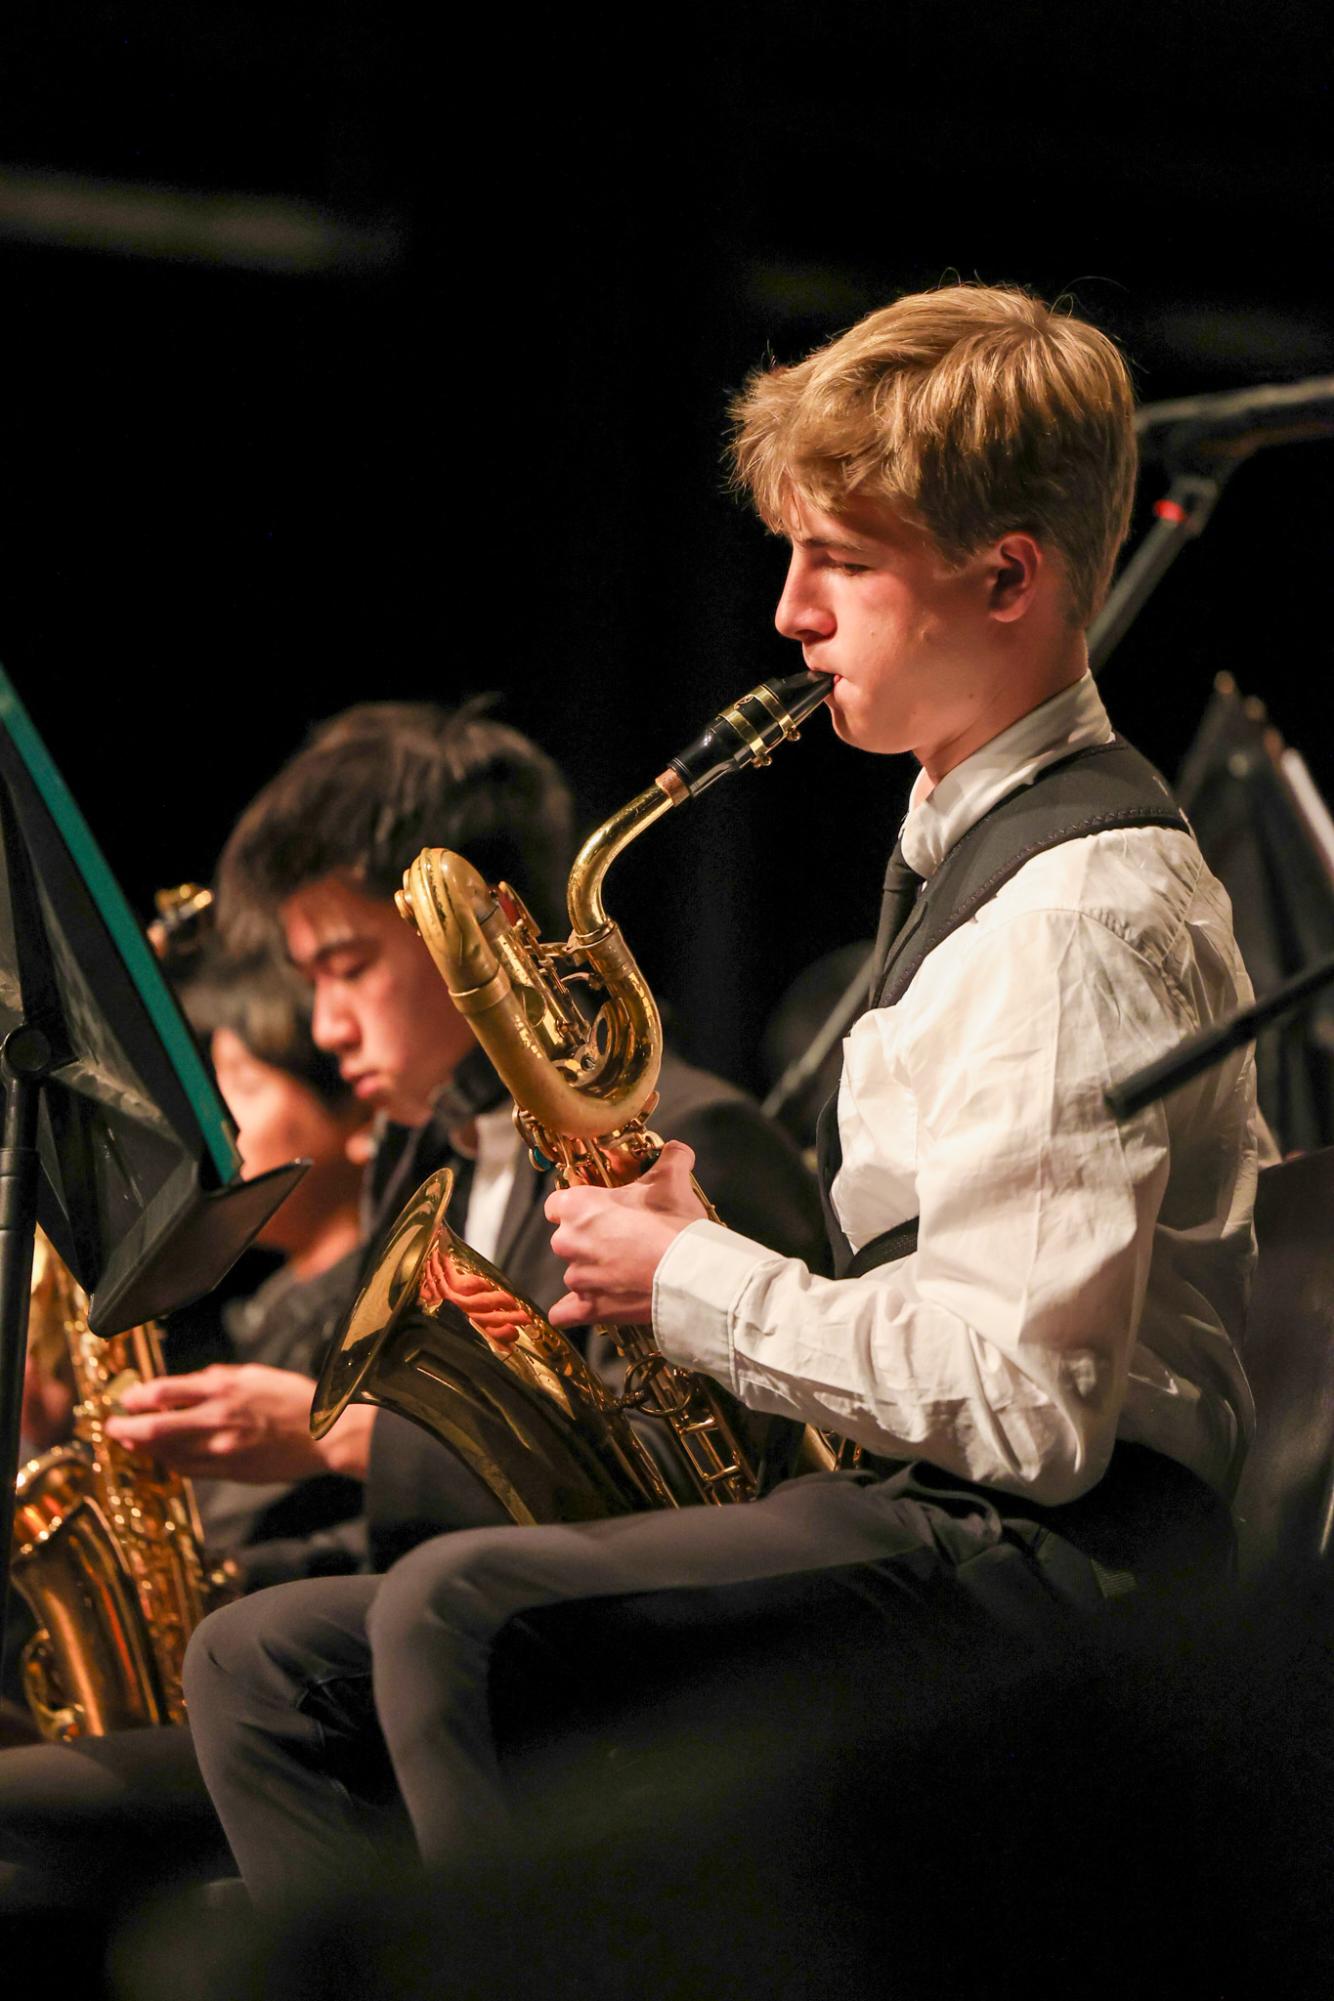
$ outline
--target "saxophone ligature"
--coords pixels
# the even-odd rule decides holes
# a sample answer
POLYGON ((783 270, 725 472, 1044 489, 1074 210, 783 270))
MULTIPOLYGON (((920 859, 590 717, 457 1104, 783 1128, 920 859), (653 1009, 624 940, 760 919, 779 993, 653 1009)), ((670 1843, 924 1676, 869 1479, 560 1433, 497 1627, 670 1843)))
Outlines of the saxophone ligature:
MULTIPOLYGON (((756 1471, 718 1386, 665 1360, 647 1327, 605 1327, 626 1362, 625 1386, 615 1396, 540 1312, 444 1223, 451 1177, 440 1173, 428 1180, 395 1221, 344 1326, 329 1347, 312 1409, 312 1431, 322 1437, 354 1398, 389 1407, 419 1422, 459 1453, 518 1522, 582 1520, 678 1502, 629 1416, 633 1411, 659 1420, 692 1499, 713 1503, 747 1500, 757 1491, 756 1471)), ((424 849, 406 873, 398 909, 421 935, 450 991, 515 1103, 515 1121, 537 1170, 553 1170, 558 1184, 626 1185, 654 1164, 662 1144, 650 1128, 664 1039, 653 995, 602 900, 610 865, 651 825, 731 772, 766 763, 829 693, 829 676, 804 671, 759 685, 720 713, 682 754, 583 843, 567 880, 570 938, 560 945, 542 941, 532 916, 508 884, 490 886, 465 858, 443 849, 424 849)), ((815 1464, 833 1463, 821 1444, 814 1446, 815 1464)))

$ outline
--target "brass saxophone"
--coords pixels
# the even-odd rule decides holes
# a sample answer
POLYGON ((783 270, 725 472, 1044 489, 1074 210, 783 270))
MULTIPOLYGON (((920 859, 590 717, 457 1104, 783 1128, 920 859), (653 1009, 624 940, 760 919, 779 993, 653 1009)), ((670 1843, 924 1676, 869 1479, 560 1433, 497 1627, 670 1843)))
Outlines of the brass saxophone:
MULTIPOLYGON (((321 1437, 355 1396, 411 1416, 460 1453, 517 1521, 578 1520, 678 1503, 627 1415, 634 1410, 662 1421, 693 1496, 709 1504, 747 1500, 756 1492, 757 1475, 719 1389, 706 1378, 670 1365, 644 1327, 606 1327, 627 1364, 624 1388, 614 1396, 542 1314, 443 1223, 451 1177, 440 1173, 426 1182, 396 1220, 345 1325, 329 1348, 312 1410, 312 1430, 321 1437)), ((405 875, 399 911, 418 931, 515 1104, 515 1120, 537 1169, 554 1169, 558 1184, 624 1185, 653 1165, 662 1143, 650 1128, 662 1051, 662 1027, 652 994, 601 898, 609 866, 647 827, 727 773, 760 763, 823 701, 829 678, 805 671, 760 685, 726 710, 653 783, 593 832, 576 857, 567 886, 570 938, 561 946, 543 942, 529 913, 507 884, 492 888, 464 858, 445 850, 425 849, 405 875)), ((823 1443, 812 1441, 814 1464, 834 1463, 823 1443)))
POLYGON ((42 1736, 58 1741, 185 1719, 180 1674, 186 1644, 198 1620, 231 1592, 225 1576, 205 1564, 201 1526, 190 1484, 143 1453, 108 1438, 104 1426, 128 1383, 163 1373, 157 1330, 150 1324, 104 1340, 89 1329, 87 1297, 39 1230, 35 1241, 29 1348, 48 1368, 64 1362, 72 1373, 76 1399, 72 1439, 25 1464, 17 1478, 11 1576, 38 1624, 21 1658, 25 1693, 42 1736))

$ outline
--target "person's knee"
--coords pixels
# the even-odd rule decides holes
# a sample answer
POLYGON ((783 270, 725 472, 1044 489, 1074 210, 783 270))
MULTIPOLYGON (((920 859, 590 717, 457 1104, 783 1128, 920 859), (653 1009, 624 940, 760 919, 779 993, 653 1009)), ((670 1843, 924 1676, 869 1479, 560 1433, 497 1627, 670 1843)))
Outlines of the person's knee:
POLYGON ((233 1708, 237 1690, 244 1689, 246 1705, 269 1700, 287 1704, 308 1680, 365 1668, 364 1610, 361 1593, 333 1592, 333 1585, 372 1585, 373 1579, 313 1580, 260 1591, 210 1614, 195 1631, 186 1652, 183 1678, 187 1707, 193 1722, 217 1708, 233 1708))
POLYGON ((485 1643, 511 1611, 514 1586, 507 1558, 516 1534, 512 1529, 460 1531, 432 1539, 398 1561, 384 1577, 367 1623, 372 1649, 377 1660, 414 1645, 428 1628, 438 1634, 442 1627, 461 1639, 485 1643))
POLYGON ((217 1610, 204 1619, 190 1638, 183 1664, 182 1684, 191 1725, 196 1731, 219 1706, 230 1707, 230 1694, 237 1683, 251 1678, 262 1658, 255 1645, 255 1623, 252 1603, 244 1600, 217 1610))

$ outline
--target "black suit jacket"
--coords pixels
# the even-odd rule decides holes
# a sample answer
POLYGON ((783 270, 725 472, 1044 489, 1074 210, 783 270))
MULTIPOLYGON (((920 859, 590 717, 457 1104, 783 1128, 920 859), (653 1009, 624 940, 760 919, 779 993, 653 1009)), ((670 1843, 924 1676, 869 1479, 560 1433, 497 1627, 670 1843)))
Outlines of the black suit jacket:
MULTIPOLYGON (((653 1126, 664 1138, 683 1140, 697 1153, 696 1177, 727 1225, 819 1270, 826 1270, 827 1246, 817 1187, 793 1142, 740 1090, 668 1053, 664 1059, 653 1126)), ((455 1455, 419 1427, 393 1413, 380 1412, 375 1423, 366 1499, 373 1561, 380 1568, 428 1536, 449 1529, 503 1522, 509 1518, 481 1483, 455 1455)), ((542 1212, 553 1181, 520 1163, 492 1260, 519 1290, 545 1310, 564 1292, 563 1269, 550 1248, 551 1229, 542 1212)), ((390 1221, 421 1179, 452 1158, 446 1135, 429 1127, 412 1139, 400 1137, 397 1156, 384 1163, 378 1178, 381 1228, 390 1221)), ((615 1366, 613 1355, 597 1351, 588 1358, 605 1371, 615 1366)), ((462 1216, 452 1213, 450 1221, 462 1232, 462 1216)))

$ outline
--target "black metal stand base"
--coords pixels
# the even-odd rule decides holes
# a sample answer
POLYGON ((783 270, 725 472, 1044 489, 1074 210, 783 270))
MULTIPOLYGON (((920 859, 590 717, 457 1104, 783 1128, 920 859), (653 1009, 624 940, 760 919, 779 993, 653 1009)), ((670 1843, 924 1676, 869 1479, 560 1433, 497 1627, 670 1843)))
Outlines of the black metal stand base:
POLYGON ((48 1072, 52 1053, 48 1039, 39 1029, 25 1025, 12 1030, 0 1046, 0 1076, 4 1090, 3 1132, 0 1147, 0 1676, 4 1665, 4 1628, 7 1609, 26 1356, 38 1183, 37 1121, 42 1082, 48 1072))

